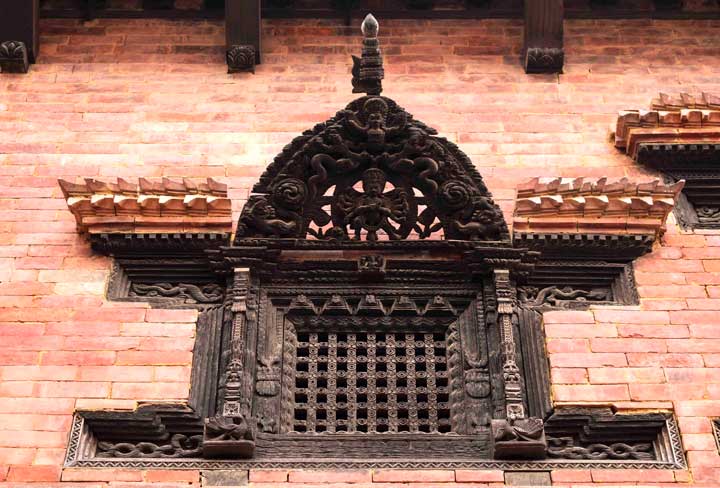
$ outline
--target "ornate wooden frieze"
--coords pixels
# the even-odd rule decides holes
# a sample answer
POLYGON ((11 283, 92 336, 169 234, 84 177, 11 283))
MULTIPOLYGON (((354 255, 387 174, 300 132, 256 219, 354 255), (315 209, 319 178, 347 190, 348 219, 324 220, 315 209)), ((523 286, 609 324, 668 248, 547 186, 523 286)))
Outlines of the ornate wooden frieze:
POLYGON ((584 309, 593 304, 636 304, 638 300, 632 265, 629 259, 622 259, 618 262, 568 255, 567 259, 541 259, 537 262, 533 271, 518 289, 518 299, 523 306, 541 310, 553 308, 584 309))
POLYGON ((212 272, 204 260, 188 258, 146 258, 134 256, 116 258, 108 287, 108 298, 112 300, 127 301, 148 302, 153 306, 165 308, 182 307, 198 307, 202 309, 222 305, 225 295, 225 283, 223 279, 212 272))

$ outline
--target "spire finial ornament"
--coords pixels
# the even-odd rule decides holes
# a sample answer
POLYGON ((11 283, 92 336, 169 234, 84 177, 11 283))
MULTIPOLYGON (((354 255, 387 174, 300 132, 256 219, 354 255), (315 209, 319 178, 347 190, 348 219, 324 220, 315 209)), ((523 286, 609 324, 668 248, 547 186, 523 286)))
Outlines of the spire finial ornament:
POLYGON ((361 30, 363 34, 363 45, 361 59, 356 56, 352 56, 354 64, 352 71, 353 77, 352 81, 353 87, 353 93, 365 93, 369 95, 379 95, 382 91, 382 80, 384 76, 383 62, 378 37, 379 25, 373 14, 368 14, 365 18, 361 26, 361 30))

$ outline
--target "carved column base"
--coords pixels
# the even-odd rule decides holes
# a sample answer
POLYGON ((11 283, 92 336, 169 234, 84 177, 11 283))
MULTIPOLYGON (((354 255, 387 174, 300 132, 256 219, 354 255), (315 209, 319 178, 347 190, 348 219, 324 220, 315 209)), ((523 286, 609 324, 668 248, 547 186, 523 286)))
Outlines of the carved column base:
POLYGON ((545 437, 543 421, 538 418, 516 420, 494 419, 491 424, 494 441, 494 459, 529 459, 536 460, 546 458, 547 441, 545 437))
POLYGON ((0 70, 4 73, 27 73, 29 69, 29 61, 27 48, 24 42, 18 41, 8 41, 0 43, 0 70))
POLYGON ((205 420, 203 442, 203 456, 207 458, 242 459, 252 458, 255 450, 254 430, 251 424, 243 416, 229 418, 229 417, 216 416, 205 420))
POLYGON ((251 45, 234 45, 226 52, 226 57, 228 68, 228 73, 249 72, 255 73, 256 55, 255 47, 251 45))
POLYGON ((524 65, 526 73, 562 73, 564 62, 564 52, 562 48, 536 47, 529 47, 525 49, 524 61, 524 65))

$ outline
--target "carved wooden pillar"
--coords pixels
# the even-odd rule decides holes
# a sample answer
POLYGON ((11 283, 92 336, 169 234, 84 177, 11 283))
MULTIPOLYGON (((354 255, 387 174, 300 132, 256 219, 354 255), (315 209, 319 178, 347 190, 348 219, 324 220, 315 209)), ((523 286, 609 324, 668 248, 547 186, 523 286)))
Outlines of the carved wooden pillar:
POLYGON ((250 269, 238 267, 235 271, 233 285, 230 291, 232 298, 231 310, 234 315, 231 340, 231 357, 224 375, 224 391, 220 411, 215 417, 206 419, 204 435, 204 455, 208 457, 247 458, 252 457, 254 453, 255 424, 251 414, 252 383, 253 369, 255 362, 255 346, 257 326, 257 288, 251 286, 250 269))
POLYGON ((563 0, 525 0, 524 7, 525 26, 524 31, 523 63, 526 73, 561 73, 564 61, 563 42, 563 23, 564 13, 563 0))
POLYGON ((30 64, 35 62, 39 52, 39 35, 38 22, 39 0, 0 0, 0 71, 8 73, 27 73, 30 64))
POLYGON ((510 278, 510 271, 506 269, 494 269, 495 290, 497 302, 497 326, 499 330, 504 391, 505 397, 505 418, 492 420, 492 428, 494 440, 494 456, 498 459, 513 458, 536 459, 545 457, 546 444, 542 419, 526 417, 522 374, 518 364, 517 352, 518 348, 515 339, 513 319, 516 313, 516 289, 510 278))
POLYGON ((227 0, 225 5, 226 29, 226 41, 228 73, 248 71, 254 72, 256 64, 261 63, 261 0, 227 0))

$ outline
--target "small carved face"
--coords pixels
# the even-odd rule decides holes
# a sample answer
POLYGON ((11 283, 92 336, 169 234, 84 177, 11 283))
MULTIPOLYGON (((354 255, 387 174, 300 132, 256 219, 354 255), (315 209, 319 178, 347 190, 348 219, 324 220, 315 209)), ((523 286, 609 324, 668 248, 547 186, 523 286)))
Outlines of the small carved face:
POLYGON ((382 114, 378 113, 371 113, 368 117, 368 126, 372 129, 382 129, 384 122, 384 118, 382 114))
POLYGON ((383 194, 386 184, 386 178, 383 172, 377 169, 368 169, 363 175, 362 181, 363 189, 367 196, 374 197, 378 197, 383 194))

